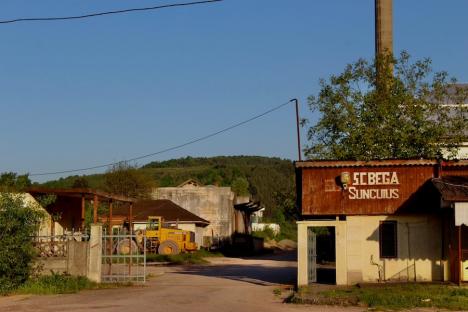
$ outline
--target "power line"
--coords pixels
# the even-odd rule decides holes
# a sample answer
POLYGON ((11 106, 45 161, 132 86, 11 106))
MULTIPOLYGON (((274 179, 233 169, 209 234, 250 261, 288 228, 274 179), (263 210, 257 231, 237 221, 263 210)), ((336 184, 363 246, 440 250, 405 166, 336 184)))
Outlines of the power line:
POLYGON ((175 146, 171 147, 152 153, 121 161, 100 165, 84 168, 65 170, 61 171, 49 172, 37 173, 29 174, 29 176, 41 176, 61 174, 72 173, 97 169, 108 167, 118 164, 122 162, 130 162, 139 160, 157 155, 164 153, 182 148, 205 140, 236 128, 260 118, 273 112, 278 110, 283 107, 293 102, 295 100, 290 100, 290 101, 274 107, 262 113, 245 120, 237 123, 225 128, 207 135, 197 138, 175 146))
POLYGON ((6 24, 20 22, 43 21, 49 21, 68 20, 81 19, 102 16, 107 15, 127 13, 141 11, 147 11, 167 8, 187 6, 205 4, 224 1, 222 0, 208 0, 204 1, 199 1, 180 3, 169 4, 149 7, 137 8, 125 9, 121 10, 109 11, 93 13, 83 15, 60 17, 49 17, 27 18, 20 18, 8 20, 0 20, 0 24, 6 24))

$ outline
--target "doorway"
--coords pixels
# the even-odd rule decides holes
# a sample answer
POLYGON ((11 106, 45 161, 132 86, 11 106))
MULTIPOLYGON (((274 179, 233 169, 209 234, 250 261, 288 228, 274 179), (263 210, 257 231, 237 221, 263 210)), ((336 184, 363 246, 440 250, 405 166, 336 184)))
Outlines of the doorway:
POLYGON ((311 226, 307 228, 307 234, 308 238, 307 242, 308 246, 307 250, 308 252, 308 283, 330 284, 335 285, 336 283, 336 237, 335 233, 336 231, 334 226, 311 226))

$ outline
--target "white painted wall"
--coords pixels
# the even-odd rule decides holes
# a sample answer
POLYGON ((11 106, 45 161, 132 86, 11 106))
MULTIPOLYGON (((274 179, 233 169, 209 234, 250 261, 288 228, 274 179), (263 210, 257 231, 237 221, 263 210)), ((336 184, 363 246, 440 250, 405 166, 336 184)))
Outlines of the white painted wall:
POLYGON ((337 285, 355 284, 359 282, 379 282, 379 268, 383 274, 382 278, 388 281, 447 281, 449 277, 449 270, 447 261, 442 260, 442 227, 440 219, 436 216, 422 215, 415 215, 411 216, 348 216, 346 221, 304 221, 298 222, 298 285, 307 285, 307 226, 334 226, 336 230, 336 259, 337 285), (397 221, 398 251, 398 259, 380 259, 379 238, 379 227, 380 221, 397 221))
POLYGON ((252 231, 262 231, 266 229, 267 228, 271 229, 275 235, 278 235, 280 232, 280 226, 279 224, 271 223, 252 223, 252 231))

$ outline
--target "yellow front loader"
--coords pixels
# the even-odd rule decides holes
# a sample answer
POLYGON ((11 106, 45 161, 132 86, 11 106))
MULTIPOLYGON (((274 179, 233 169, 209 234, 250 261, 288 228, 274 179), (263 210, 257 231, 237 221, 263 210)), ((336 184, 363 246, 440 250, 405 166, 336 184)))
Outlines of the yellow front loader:
POLYGON ((158 216, 149 216, 146 229, 137 234, 137 242, 141 247, 139 248, 146 248, 147 253, 155 253, 165 255, 175 255, 181 252, 188 252, 197 250, 197 245, 195 242, 195 237, 194 232, 182 230, 175 228, 168 228, 164 227, 162 217, 158 216), (143 241, 143 236, 146 236, 146 246, 142 247, 143 241))

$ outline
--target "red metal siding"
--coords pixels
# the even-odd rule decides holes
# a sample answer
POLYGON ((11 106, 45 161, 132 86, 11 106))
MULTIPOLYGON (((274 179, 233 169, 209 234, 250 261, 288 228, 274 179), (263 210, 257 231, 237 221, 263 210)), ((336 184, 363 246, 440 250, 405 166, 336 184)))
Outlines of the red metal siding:
MULTIPOLYGON (((429 180, 439 174, 438 165, 429 165, 425 164, 408 166, 397 164, 373 166, 354 166, 347 163, 342 167, 330 167, 298 166, 297 171, 302 177, 300 188, 301 192, 300 196, 303 215, 360 215, 393 214, 397 212, 417 212, 428 211, 438 208, 440 203, 434 188, 429 180), (341 172, 350 172, 351 182, 345 191, 339 182, 341 172), (395 174, 399 183, 389 183, 388 178, 395 174), (376 182, 375 178, 376 174, 380 180, 376 182), (362 180, 355 180, 361 176, 362 180)), ((442 175, 468 175, 468 166, 456 167, 450 166, 442 170, 442 175)))

